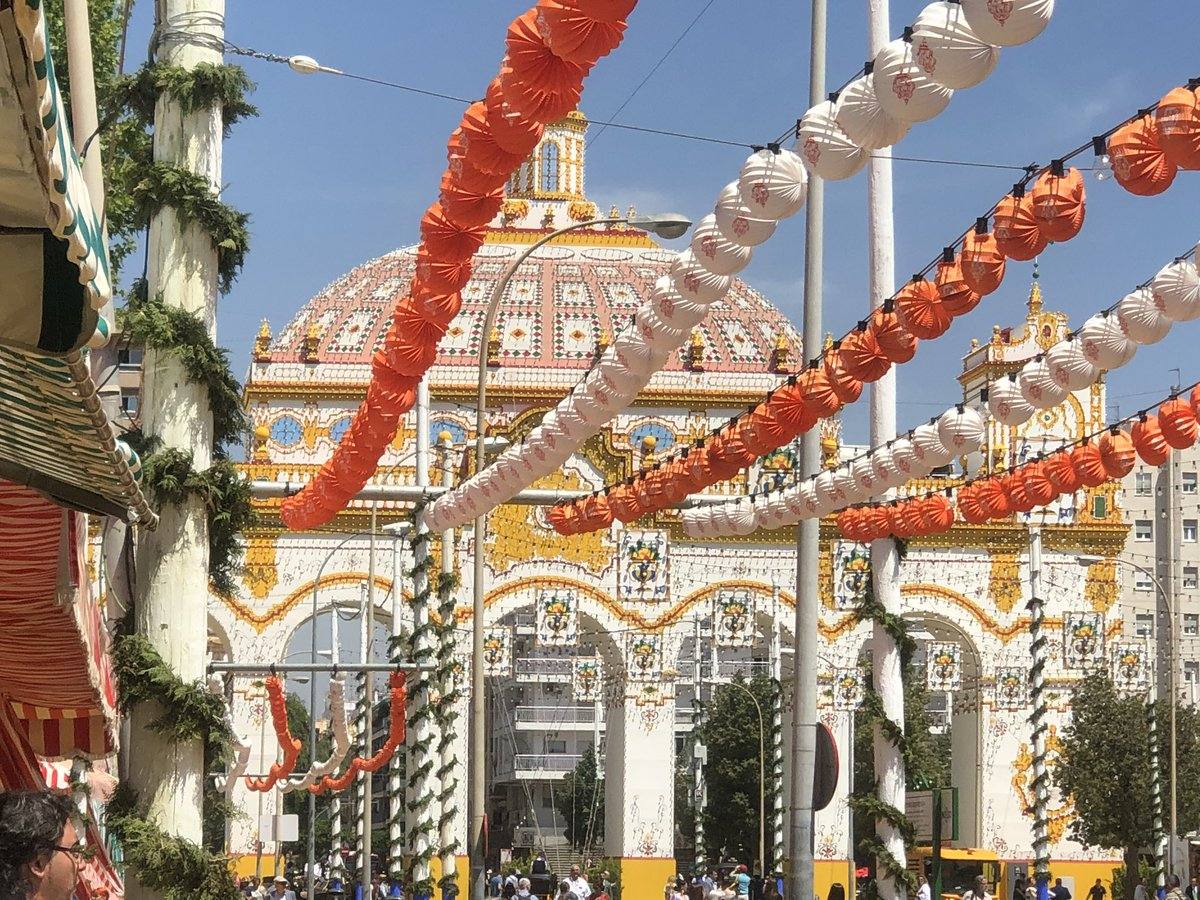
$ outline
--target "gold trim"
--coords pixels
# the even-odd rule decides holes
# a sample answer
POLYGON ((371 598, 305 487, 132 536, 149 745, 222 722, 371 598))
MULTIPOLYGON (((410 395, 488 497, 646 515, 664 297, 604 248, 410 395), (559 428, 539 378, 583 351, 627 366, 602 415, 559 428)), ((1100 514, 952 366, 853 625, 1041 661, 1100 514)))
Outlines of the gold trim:
MULTIPOLYGON (((215 595, 234 615, 237 619, 253 627, 256 632, 260 634, 268 627, 286 616, 288 612, 303 599, 311 598, 314 588, 314 582, 310 582, 294 590, 284 599, 263 613, 257 613, 246 604, 234 598, 215 595)), ((317 589, 351 583, 360 583, 368 578, 367 572, 343 572, 326 575, 322 575, 317 589)), ((376 574, 374 582, 376 588, 389 593, 392 588, 392 580, 376 574)), ((405 599, 411 599, 411 595, 401 590, 405 599)))
MULTIPOLYGON (((548 242, 547 246, 564 246, 615 247, 650 249, 661 249, 646 233, 635 229, 617 230, 582 229, 559 236, 548 242)), ((548 229, 494 228, 487 232, 484 244, 532 244, 545 237, 548 229)), ((581 199, 580 197, 563 195, 562 200, 581 199)))

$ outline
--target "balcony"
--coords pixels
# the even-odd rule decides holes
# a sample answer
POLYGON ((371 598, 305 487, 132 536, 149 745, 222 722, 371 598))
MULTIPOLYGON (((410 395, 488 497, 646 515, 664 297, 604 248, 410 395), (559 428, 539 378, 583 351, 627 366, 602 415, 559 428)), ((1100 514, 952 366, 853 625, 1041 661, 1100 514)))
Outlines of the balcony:
POLYGON ((563 779, 567 773, 572 771, 582 758, 581 754, 517 754, 500 761, 497 767, 496 782, 512 780, 531 780, 554 781, 563 779))
MULTIPOLYGON (((596 710, 594 706, 517 706, 513 712, 513 723, 516 730, 553 731, 571 730, 592 731, 596 722, 596 710)), ((603 728, 602 720, 599 727, 603 728)))
POLYGON ((518 658, 513 661, 513 673, 516 680, 531 682, 542 682, 567 683, 572 679, 573 659, 564 657, 535 657, 533 658, 518 658))

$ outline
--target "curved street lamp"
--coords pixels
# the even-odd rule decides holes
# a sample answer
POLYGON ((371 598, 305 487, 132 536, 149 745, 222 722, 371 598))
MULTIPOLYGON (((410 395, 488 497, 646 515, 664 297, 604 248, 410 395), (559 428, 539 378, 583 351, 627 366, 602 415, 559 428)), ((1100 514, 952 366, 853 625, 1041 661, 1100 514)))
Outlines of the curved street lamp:
MULTIPOLYGON (((484 649, 484 561, 482 551, 487 520, 485 514, 474 519, 473 597, 470 746, 469 839, 470 897, 474 900, 483 900, 485 894, 483 849, 486 791, 486 709, 484 702, 485 681, 482 661, 484 649)), ((485 429, 487 366, 486 343, 494 327, 500 301, 514 273, 538 249, 563 234, 592 226, 624 223, 666 239, 681 238, 691 227, 691 221, 677 212, 649 216, 637 215, 625 217, 601 218, 575 223, 547 234, 532 244, 510 263, 494 286, 486 311, 480 340, 477 387, 475 467, 477 473, 484 469, 486 446, 485 429)))

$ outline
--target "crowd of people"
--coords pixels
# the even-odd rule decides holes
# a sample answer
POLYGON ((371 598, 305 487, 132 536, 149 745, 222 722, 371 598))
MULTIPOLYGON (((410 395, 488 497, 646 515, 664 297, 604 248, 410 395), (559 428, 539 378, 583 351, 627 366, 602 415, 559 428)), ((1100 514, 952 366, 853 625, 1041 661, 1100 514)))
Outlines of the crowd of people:
POLYGON ((503 900, 612 900, 613 883, 607 871, 601 871, 594 887, 584 875, 581 866, 577 864, 571 867, 569 875, 558 880, 556 888, 544 854, 539 853, 532 863, 528 876, 517 869, 505 875, 490 869, 486 873, 487 892, 490 897, 497 897, 503 900))

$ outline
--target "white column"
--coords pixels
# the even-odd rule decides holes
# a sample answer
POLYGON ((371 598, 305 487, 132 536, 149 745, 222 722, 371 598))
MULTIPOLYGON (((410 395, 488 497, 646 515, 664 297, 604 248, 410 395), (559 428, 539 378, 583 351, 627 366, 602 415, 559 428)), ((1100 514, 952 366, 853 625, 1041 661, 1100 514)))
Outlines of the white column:
POLYGON ((640 691, 641 683, 628 682, 623 698, 619 693, 615 709, 610 705, 606 719, 606 758, 619 762, 620 769, 607 768, 605 783, 605 845, 607 855, 625 858, 673 860, 674 823, 674 732, 675 704, 672 685, 657 683, 657 700, 648 700, 640 691))
MULTIPOLYGON (((201 682, 205 674, 208 586, 208 548, 206 510, 201 498, 193 498, 180 505, 163 504, 158 529, 139 531, 136 626, 184 682, 201 682)), ((149 702, 132 710, 129 780, 147 806, 149 817, 166 833, 198 843, 202 840, 203 746, 199 739, 180 741, 157 734, 150 725, 162 712, 149 702)), ((217 250, 208 234, 196 225, 183 226, 172 207, 165 207, 151 219, 147 248, 147 273, 150 297, 161 295, 167 305, 193 312, 213 331, 217 293, 217 250)), ((142 424, 146 433, 162 439, 164 446, 190 452, 196 471, 211 465, 212 419, 206 387, 189 381, 179 358, 147 349, 142 390, 142 424)), ((221 184, 222 114, 218 103, 185 115, 170 92, 163 92, 155 105, 154 161, 184 167, 205 177, 216 192, 221 184)), ((224 0, 159 0, 159 28, 182 29, 205 35, 204 43, 174 41, 158 46, 158 60, 189 69, 202 62, 219 64, 224 28, 224 0)), ((155 896, 129 878, 127 893, 134 900, 155 896)))

